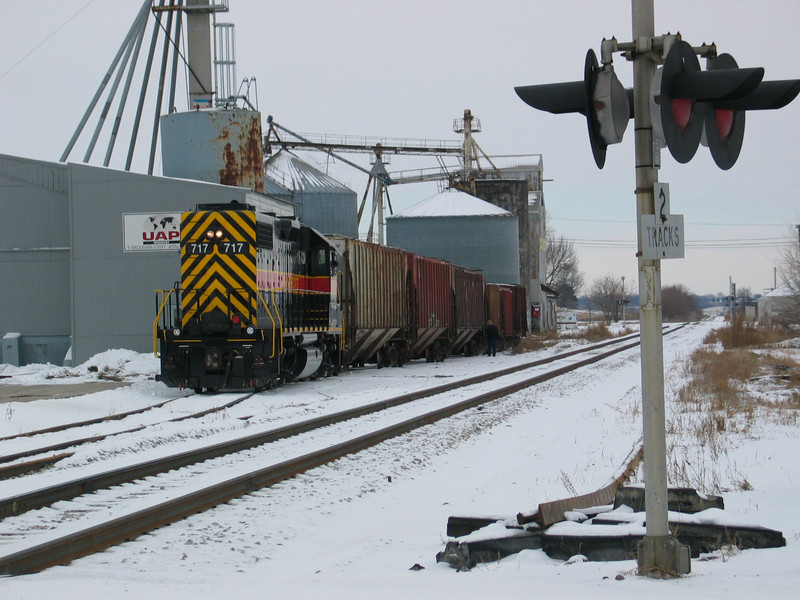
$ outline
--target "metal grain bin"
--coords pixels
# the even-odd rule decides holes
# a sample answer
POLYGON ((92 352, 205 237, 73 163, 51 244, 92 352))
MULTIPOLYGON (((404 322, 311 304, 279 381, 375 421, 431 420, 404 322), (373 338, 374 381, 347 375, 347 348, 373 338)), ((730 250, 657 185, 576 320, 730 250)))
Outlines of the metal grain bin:
POLYGON ((453 266, 453 282, 455 305, 455 330, 451 346, 451 352, 456 353, 463 351, 469 354, 480 352, 473 341, 486 325, 486 309, 484 301, 485 284, 483 275, 479 272, 460 267, 453 266))
POLYGON ((343 348, 349 364, 362 364, 366 362, 377 362, 381 364, 401 364, 405 351, 405 335, 409 328, 407 304, 407 283, 408 259, 405 251, 369 243, 341 236, 329 236, 330 241, 343 257, 344 264, 339 265, 341 275, 340 294, 343 306, 344 336, 343 348))
POLYGON ((297 204, 295 214, 304 224, 311 226, 324 234, 332 234, 358 238, 357 193, 342 184, 287 150, 281 150, 267 160, 265 167, 267 179, 291 191, 292 201, 297 204))
POLYGON ((511 213, 466 193, 448 189, 386 219, 387 241, 389 245, 401 248, 420 255, 439 258, 460 266, 482 271, 487 282, 520 284, 520 250, 518 218, 511 213))
POLYGON ((452 264, 442 260, 408 253, 410 293, 410 322, 413 342, 411 350, 413 358, 425 354, 429 361, 442 360, 448 355, 449 345, 446 334, 453 326, 453 297, 452 264))

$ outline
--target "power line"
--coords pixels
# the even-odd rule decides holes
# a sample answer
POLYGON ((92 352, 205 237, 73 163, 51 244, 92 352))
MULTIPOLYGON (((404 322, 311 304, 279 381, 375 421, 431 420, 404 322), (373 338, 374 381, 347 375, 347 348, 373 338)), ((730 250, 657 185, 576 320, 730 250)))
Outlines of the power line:
MULTIPOLYGON (((728 249, 763 248, 789 245, 794 244, 794 241, 787 238, 754 238, 752 239, 714 240, 693 241, 685 243, 685 248, 698 250, 707 249, 728 249)), ((636 240, 613 240, 591 239, 570 239, 574 246, 588 248, 625 248, 636 249, 636 240)))
MULTIPOLYGON (((780 227, 785 228, 789 226, 785 223, 737 223, 687 222, 686 225, 697 226, 741 227, 746 227, 750 228, 759 227, 780 227)), ((596 223, 621 224, 635 225, 635 220, 614 220, 600 219, 578 218, 570 218, 552 217, 553 221, 583 222, 596 223)))
POLYGON ((89 6, 95 2, 95 0, 90 0, 86 4, 70 17, 51 33, 47 36, 20 59, 0 75, 0 79, 2 79, 23 62, 50 39, 74 19, 89 6))

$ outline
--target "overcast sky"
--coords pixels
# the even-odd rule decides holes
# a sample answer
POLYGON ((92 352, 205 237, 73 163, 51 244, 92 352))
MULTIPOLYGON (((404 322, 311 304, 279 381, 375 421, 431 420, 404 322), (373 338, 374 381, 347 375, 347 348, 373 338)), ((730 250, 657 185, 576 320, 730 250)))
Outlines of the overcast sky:
MULTIPOLYGON (((482 132, 475 137, 487 154, 542 154, 545 172, 545 200, 553 228, 575 242, 587 284, 604 275, 625 276, 629 286, 636 281, 633 127, 628 128, 623 143, 609 148, 605 169, 597 170, 588 145, 585 120, 579 115, 556 116, 531 109, 515 96, 514 86, 581 79, 587 48, 598 50, 603 37, 631 41, 631 1, 467 0, 281 0, 229 0, 230 11, 217 20, 236 24, 237 78, 256 77, 259 109, 288 128, 300 132, 456 140, 451 126, 467 107, 481 120, 482 132)), ((800 99, 783 109, 748 114, 744 148, 732 171, 719 171, 704 147, 690 163, 681 166, 664 150, 659 180, 670 184, 672 212, 685 214, 686 258, 662 261, 662 284, 683 284, 696 293, 727 293, 729 278, 759 294, 771 288, 782 246, 796 243, 800 209, 796 191, 800 180, 796 137, 800 131, 800 99)), ((0 153, 54 161, 58 160, 141 6, 141 0, 39 0, 35 3, 0 2, 0 113, 0 153)), ((692 44, 716 42, 719 52, 730 52, 741 66, 764 66, 767 79, 800 78, 799 3, 795 0, 669 0, 655 0, 656 33, 679 32, 692 44)), ((393 207, 398 211, 437 192, 435 184, 391 187, 393 207)), ((334 175, 362 195, 367 177, 338 163, 334 175)), ((616 54, 615 68, 624 85, 632 85, 632 66, 616 54)), ((437 164, 397 157, 388 168, 393 170, 437 164)), ((145 170, 146 161, 137 160, 135 170, 145 170)), ((367 166, 364 156, 349 157, 367 166)), ((69 157, 80 162, 82 151, 69 157)))

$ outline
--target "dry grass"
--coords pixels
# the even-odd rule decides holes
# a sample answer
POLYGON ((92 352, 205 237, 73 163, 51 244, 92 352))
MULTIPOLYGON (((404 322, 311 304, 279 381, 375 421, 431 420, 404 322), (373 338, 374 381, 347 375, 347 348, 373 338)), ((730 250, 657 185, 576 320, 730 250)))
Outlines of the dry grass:
POLYGON ((591 324, 585 328, 580 328, 560 334, 558 331, 551 331, 526 337, 514 346, 512 353, 517 354, 529 352, 552 346, 562 339, 583 340, 591 343, 595 343, 616 337, 620 337, 632 334, 635 331, 627 327, 615 334, 607 327, 605 323, 600 322, 591 324))
POLYGON ((769 423, 791 426, 800 425, 800 363, 775 344, 787 338, 786 332, 739 323, 734 323, 707 336, 706 346, 698 349, 685 361, 683 375, 686 382, 677 392, 675 400, 677 409, 668 421, 667 429, 671 442, 668 462, 670 485, 687 485, 708 493, 718 493, 732 489, 753 489, 745 477, 729 459, 728 452, 738 440, 756 434, 757 427, 769 423))
POLYGON ((707 336, 704 342, 708 344, 720 343, 725 349, 742 348, 758 348, 777 343, 796 336, 787 329, 768 327, 760 327, 753 323, 737 318, 727 327, 715 330, 707 336))
POLYGON ((526 336, 512 348, 512 354, 519 354, 534 351, 553 346, 559 341, 558 331, 550 331, 540 334, 526 336))

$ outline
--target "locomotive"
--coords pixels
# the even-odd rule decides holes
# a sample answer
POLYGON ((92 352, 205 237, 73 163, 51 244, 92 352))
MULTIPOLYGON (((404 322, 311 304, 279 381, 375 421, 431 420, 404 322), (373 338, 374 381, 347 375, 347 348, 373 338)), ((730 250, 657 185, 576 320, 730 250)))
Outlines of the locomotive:
POLYGON ((157 315, 154 324, 154 350, 162 365, 157 379, 170 386, 200 390, 265 389, 285 382, 338 374, 341 369, 356 365, 399 366, 417 357, 437 362, 454 353, 477 354, 485 347, 484 330, 488 318, 500 326, 502 347, 515 343, 527 330, 525 288, 518 285, 485 284, 483 274, 445 261, 337 235, 325 236, 294 218, 259 212, 252 205, 234 204, 205 204, 181 215, 181 280, 170 290, 157 290, 157 315))
POLYGON ((285 381, 335 373, 341 366, 339 343, 342 327, 340 306, 337 300, 335 251, 323 236, 295 219, 258 212, 250 204, 199 204, 196 210, 182 214, 180 243, 181 281, 171 290, 157 290, 158 313, 155 328, 161 362, 159 379, 171 387, 192 388, 196 391, 231 389, 264 389, 285 381))

